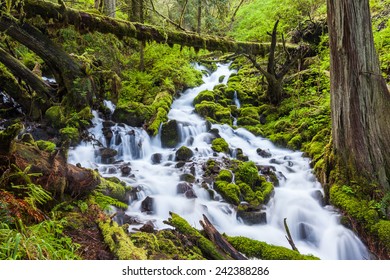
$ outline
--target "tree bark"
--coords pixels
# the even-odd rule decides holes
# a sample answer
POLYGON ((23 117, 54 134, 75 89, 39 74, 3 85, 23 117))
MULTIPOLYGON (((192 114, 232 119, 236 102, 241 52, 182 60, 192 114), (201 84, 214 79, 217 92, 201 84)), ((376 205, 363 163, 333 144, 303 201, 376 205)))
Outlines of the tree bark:
POLYGON ((369 0, 327 0, 328 12, 328 23, 330 38, 331 68, 331 95, 332 131, 334 151, 339 161, 346 169, 349 180, 364 179, 363 184, 378 183, 386 190, 390 190, 389 182, 390 170, 390 95, 380 71, 379 62, 374 46, 369 5, 369 0))
POLYGON ((202 12, 202 8, 201 4, 202 4, 201 0, 198 0, 198 4, 197 19, 197 33, 200 34, 201 30, 201 22, 202 12))
POLYGON ((37 97, 45 101, 50 98, 54 97, 54 89, 44 82, 41 78, 36 75, 24 65, 6 51, 0 47, 0 62, 4 64, 15 76, 25 81, 27 85, 31 87, 36 93, 37 97))
POLYGON ((116 18, 116 0, 104 0, 104 14, 110 17, 116 18))
MULTIPOLYGON (((35 27, 25 22, 21 23, 11 16, 1 12, 0 19, 0 30, 25 46, 34 52, 43 59, 52 72, 57 82, 60 86, 60 92, 64 92, 69 98, 68 102, 77 109, 81 109, 87 105, 92 93, 90 92, 85 93, 81 86, 74 83, 86 78, 86 74, 82 70, 80 65, 60 47, 52 42, 48 37, 43 34, 35 27)), ((65 8, 59 6, 60 10, 65 8)))

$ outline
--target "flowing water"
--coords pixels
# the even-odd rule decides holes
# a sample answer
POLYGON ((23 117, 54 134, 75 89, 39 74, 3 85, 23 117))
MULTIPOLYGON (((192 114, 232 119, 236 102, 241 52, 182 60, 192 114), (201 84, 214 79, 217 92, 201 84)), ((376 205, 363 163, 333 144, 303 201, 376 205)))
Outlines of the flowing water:
MULTIPOLYGON (((109 127, 112 134, 108 142, 102 131, 107 126, 95 111, 94 126, 90 131, 102 145, 119 151, 114 162, 105 163, 97 151, 99 149, 91 143, 83 143, 69 151, 69 162, 91 168, 97 168, 103 176, 116 176, 137 189, 136 194, 131 196, 126 214, 136 218, 140 221, 152 221, 155 227, 160 229, 168 227, 163 221, 168 219, 170 211, 178 214, 187 220, 193 227, 200 228, 199 221, 204 213, 218 230, 232 236, 243 236, 290 248, 285 236, 283 221, 286 217, 294 241, 301 253, 314 255, 324 259, 369 259, 369 253, 363 244, 354 233, 340 224, 337 212, 330 206, 323 207, 320 198, 322 189, 309 166, 309 160, 303 157, 302 153, 276 147, 268 140, 254 135, 242 128, 234 129, 226 125, 212 125, 229 144, 231 149, 241 148, 246 156, 257 165, 271 166, 279 176, 280 184, 275 189, 274 195, 264 209, 267 219, 265 224, 248 225, 238 218, 235 208, 223 201, 219 195, 211 198, 209 192, 201 187, 203 171, 202 167, 209 158, 221 158, 227 155, 213 153, 210 145, 210 134, 206 122, 194 112, 193 100, 198 93, 206 89, 210 90, 219 83, 219 77, 225 76, 222 83, 226 83, 229 76, 233 71, 226 65, 219 65, 217 71, 203 77, 204 84, 196 88, 186 90, 173 104, 168 116, 172 120, 178 120, 181 142, 177 147, 185 145, 194 152, 193 158, 183 166, 179 167, 174 159, 176 149, 162 148, 160 136, 152 138, 142 129, 119 124, 109 127), (178 194, 177 185, 181 183, 180 176, 184 173, 195 173, 196 180, 193 186, 193 195, 189 198, 182 194, 178 194), (141 211, 143 201, 148 197, 153 199, 152 211, 141 211), (258 147, 271 153, 272 158, 262 158, 256 151, 258 147), (124 176, 121 167, 128 165, 131 169, 131 174, 124 176), (153 155, 159 155, 159 161, 152 160, 153 155)), ((116 108, 109 102, 105 103, 112 111, 116 108)), ((234 105, 241 106, 235 94, 234 105)))

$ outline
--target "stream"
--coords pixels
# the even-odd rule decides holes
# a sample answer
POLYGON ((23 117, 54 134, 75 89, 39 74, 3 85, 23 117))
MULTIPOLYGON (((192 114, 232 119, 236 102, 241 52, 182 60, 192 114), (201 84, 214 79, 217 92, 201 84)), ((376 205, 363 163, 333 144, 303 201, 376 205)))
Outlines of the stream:
MULTIPOLYGON (((232 150, 240 148, 247 157, 257 165, 268 166, 278 174, 279 182, 272 197, 262 211, 266 214, 266 222, 249 225, 238 218, 235 207, 227 203, 216 193, 214 197, 202 186, 204 170, 202 168, 209 158, 221 159, 228 156, 222 153, 217 154, 211 149, 209 128, 205 120, 194 112, 193 100, 199 92, 207 89, 212 90, 219 82, 220 77, 224 76, 222 83, 227 83, 228 76, 235 71, 230 69, 228 64, 220 64, 214 73, 203 75, 203 85, 185 91, 173 103, 167 118, 178 121, 181 143, 175 148, 162 148, 160 134, 152 138, 141 128, 132 127, 122 124, 110 125, 112 136, 109 142, 102 132, 107 128, 106 122, 94 111, 93 127, 89 130, 104 146, 118 151, 114 162, 105 162, 97 152, 98 146, 84 142, 69 151, 69 162, 74 164, 79 163, 85 167, 97 169, 104 177, 115 176, 137 189, 136 195, 131 196, 126 214, 142 222, 151 221, 156 229, 169 228, 163 221, 168 219, 170 211, 176 213, 187 220, 194 227, 201 229, 199 221, 204 213, 220 232, 233 236, 242 236, 289 248, 283 223, 285 217, 296 246, 302 254, 312 254, 322 259, 370 259, 370 254, 358 237, 350 230, 340 224, 340 216, 332 206, 322 206, 321 196, 323 192, 320 184, 316 179, 310 166, 310 159, 303 157, 302 152, 275 147, 269 140, 254 135, 243 128, 233 129, 227 125, 212 125, 227 142, 232 150), (178 192, 178 185, 183 183, 180 176, 186 173, 194 174, 196 179, 193 184, 190 197, 178 192), (190 161, 181 166, 175 160, 175 151, 182 145, 189 147, 194 154, 190 161), (272 157, 264 158, 256 152, 258 147, 270 153, 272 157), (152 211, 140 211, 152 197, 152 211), (124 174, 123 166, 132 172, 124 174)), ((116 108, 111 102, 105 102, 112 112, 116 108)), ((234 103, 238 108, 241 104, 235 95, 234 103)), ((206 70, 200 66, 195 66, 201 70, 206 70)))

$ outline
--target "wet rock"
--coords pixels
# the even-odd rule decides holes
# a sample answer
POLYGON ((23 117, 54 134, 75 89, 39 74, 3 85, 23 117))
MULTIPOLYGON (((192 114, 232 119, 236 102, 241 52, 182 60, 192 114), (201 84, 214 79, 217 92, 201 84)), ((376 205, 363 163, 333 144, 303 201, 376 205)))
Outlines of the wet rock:
POLYGON ((107 141, 107 143, 111 143, 110 142, 113 136, 113 131, 112 133, 111 128, 107 127, 103 127, 102 130, 102 132, 107 141))
POLYGON ((272 154, 268 151, 264 150, 260 148, 259 147, 256 151, 258 155, 259 155, 264 158, 268 158, 272 156, 272 154))
POLYGON ((184 194, 188 199, 197 198, 197 197, 192 187, 189 183, 185 182, 184 182, 177 184, 177 193, 180 194, 184 194))
POLYGON ((176 152, 175 154, 176 158, 176 161, 189 161, 190 159, 194 154, 192 150, 185 146, 181 146, 176 152))
POLYGON ((188 173, 180 175, 180 177, 179 177, 181 181, 184 181, 190 183, 194 183, 195 181, 195 177, 191 174, 188 173))
POLYGON ((122 176, 129 176, 132 169, 131 168, 129 165, 124 165, 120 167, 121 172, 122 176))
POLYGON ((154 212, 154 198, 148 196, 142 201, 141 206, 141 212, 146 212, 148 214, 153 214, 154 212))
POLYGON ((117 169, 114 167, 110 167, 107 169, 107 173, 109 174, 113 174, 117 173, 117 169))
POLYGON ((150 221, 146 222, 139 230, 142 232, 150 233, 154 233, 155 232, 155 228, 153 223, 150 221))
POLYGON ((162 154, 160 153, 156 153, 152 155, 151 158, 152 164, 160 164, 162 160, 162 154))
POLYGON ((278 164, 279 165, 285 163, 282 161, 274 158, 269 161, 269 162, 273 164, 278 164))
POLYGON ((318 201, 321 206, 325 206, 325 200, 323 195, 321 191, 319 190, 315 190, 315 191, 311 193, 311 195, 314 199, 318 201))
POLYGON ((196 170, 195 166, 191 166, 190 168, 190 172, 194 177, 196 174, 196 170))
POLYGON ((180 136, 178 128, 178 125, 176 120, 170 120, 162 125, 161 130, 161 139, 162 147, 169 148, 173 148, 177 146, 180 141, 180 136))
POLYGON ((213 128, 209 130, 209 132, 212 136, 213 139, 217 138, 221 138, 220 133, 219 135, 219 130, 217 128, 213 128))
POLYGON ((183 161, 178 162, 175 166, 176 168, 180 168, 183 167, 186 163, 183 161))
POLYGON ((267 175, 265 174, 270 174, 271 172, 275 172, 276 170, 277 169, 273 166, 269 165, 259 165, 257 166, 258 172, 259 170, 262 174, 267 175))
POLYGON ((116 150, 108 148, 101 148, 99 151, 99 156, 100 154, 102 163, 106 164, 110 164, 115 162, 115 157, 118 153, 116 150))
POLYGON ((243 222, 248 225, 259 224, 266 224, 267 222, 266 213, 259 210, 257 211, 243 211, 239 210, 238 212, 237 210, 237 218, 243 219, 242 220, 243 222))
POLYGON ((241 161, 247 161, 249 160, 248 156, 244 155, 243 150, 241 148, 237 148, 236 151, 236 158, 241 161))
POLYGON ((103 121, 102 126, 103 124, 103 128, 110 128, 114 126, 115 126, 115 122, 114 122, 110 120, 105 120, 107 121, 103 121))

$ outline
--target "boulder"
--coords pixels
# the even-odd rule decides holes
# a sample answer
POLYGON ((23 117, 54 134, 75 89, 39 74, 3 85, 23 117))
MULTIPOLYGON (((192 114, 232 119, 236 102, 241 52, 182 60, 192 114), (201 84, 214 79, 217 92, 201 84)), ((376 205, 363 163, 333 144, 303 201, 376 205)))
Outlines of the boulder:
POLYGON ((272 154, 268 151, 264 150, 260 148, 259 147, 256 151, 258 155, 259 155, 264 158, 268 158, 272 156, 272 154))
POLYGON ((181 146, 176 152, 175 154, 176 158, 176 161, 189 161, 190 159, 194 154, 192 150, 185 146, 181 146))
POLYGON ((190 184, 186 182, 182 182, 177 185, 177 193, 179 194, 183 194, 189 199, 195 198, 197 197, 191 185, 192 184, 190 184))
POLYGON ((181 181, 184 181, 189 183, 193 183, 195 182, 195 178, 192 174, 186 173, 185 174, 181 174, 179 178, 180 178, 181 181))
POLYGON ((120 168, 122 177, 123 176, 129 176, 132 169, 131 168, 129 165, 125 164, 124 166, 123 164, 120 168))
POLYGON ((146 212, 148 214, 153 214, 154 212, 154 198, 148 196, 142 201, 141 206, 141 212, 146 212))
POLYGON ((161 141, 162 147, 167 148, 173 148, 177 146, 180 141, 180 136, 178 128, 178 125, 176 120, 171 120, 167 122, 162 124, 161 131, 161 141))
POLYGON ((100 154, 102 163, 106 164, 110 164, 114 162, 115 162, 115 156, 119 153, 116 150, 108 148, 101 148, 99 151, 99 156, 100 154))
POLYGON ((160 153, 156 153, 152 155, 151 158, 152 164, 160 164, 162 160, 162 154, 160 153))
POLYGON ((266 213, 261 211, 262 210, 252 211, 244 211, 240 210, 238 211, 237 212, 237 218, 243 219, 242 220, 243 222, 248 225, 259 224, 267 224, 266 213))

